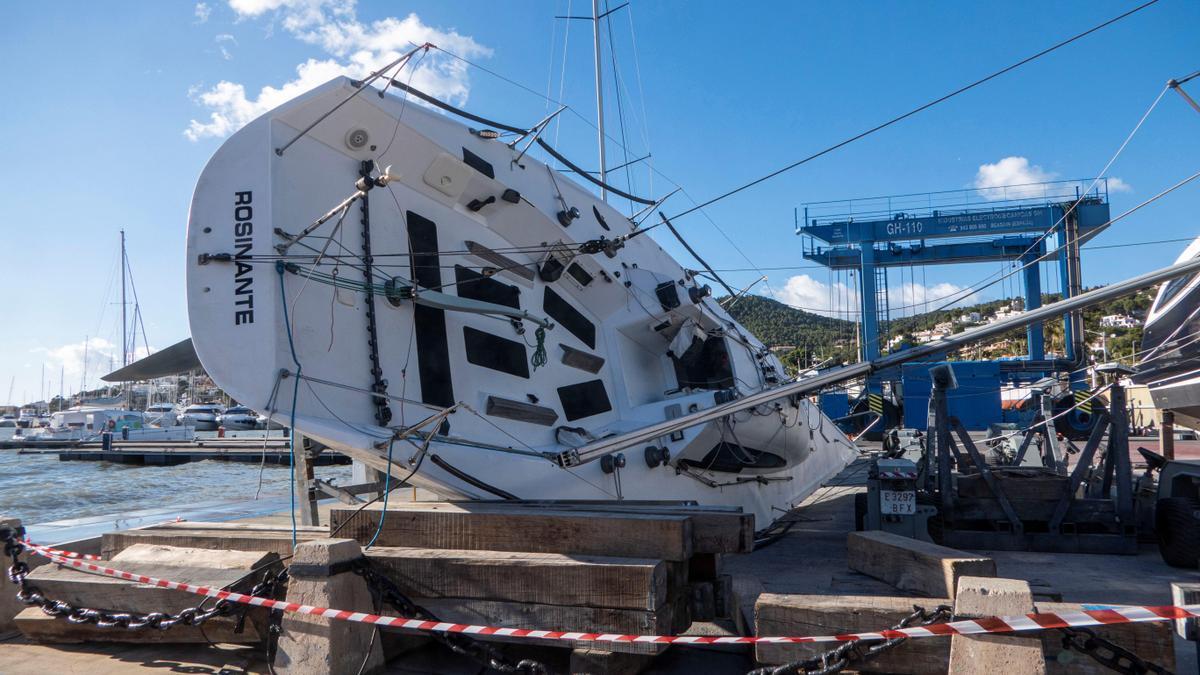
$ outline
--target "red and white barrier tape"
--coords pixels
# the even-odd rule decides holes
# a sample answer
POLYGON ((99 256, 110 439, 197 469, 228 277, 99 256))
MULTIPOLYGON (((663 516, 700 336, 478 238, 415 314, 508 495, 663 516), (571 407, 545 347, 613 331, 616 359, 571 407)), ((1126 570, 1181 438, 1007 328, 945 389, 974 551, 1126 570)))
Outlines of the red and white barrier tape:
POLYGON ((83 571, 249 605, 290 612, 389 627, 451 633, 574 641, 691 644, 815 643, 978 634, 1158 621, 1193 618, 1200 618, 1200 605, 1143 607, 1133 606, 1111 607, 1074 612, 1031 614, 1020 616, 992 617, 872 632, 819 636, 735 637, 631 635, 525 629, 474 625, 385 616, 304 605, 139 575, 52 553, 53 549, 30 544, 32 551, 59 564, 74 567, 83 571))
POLYGON ((41 550, 51 554, 66 558, 78 558, 88 560, 103 560, 99 555, 85 554, 58 549, 36 544, 28 539, 24 539, 20 542, 32 548, 41 550))

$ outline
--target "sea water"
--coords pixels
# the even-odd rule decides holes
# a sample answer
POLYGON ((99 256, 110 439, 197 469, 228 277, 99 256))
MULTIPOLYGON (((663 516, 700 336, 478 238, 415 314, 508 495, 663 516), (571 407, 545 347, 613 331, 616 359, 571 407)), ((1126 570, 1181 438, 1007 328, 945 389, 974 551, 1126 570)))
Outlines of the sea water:
MULTIPOLYGON (((55 454, 21 454, 16 450, 0 450, 0 514, 19 518, 27 524, 126 512, 178 504, 181 509, 200 502, 247 500, 286 497, 290 492, 291 472, 288 466, 209 460, 170 466, 146 466, 94 461, 60 461, 55 454)), ((315 467, 315 477, 345 485, 351 483, 351 466, 315 467)))

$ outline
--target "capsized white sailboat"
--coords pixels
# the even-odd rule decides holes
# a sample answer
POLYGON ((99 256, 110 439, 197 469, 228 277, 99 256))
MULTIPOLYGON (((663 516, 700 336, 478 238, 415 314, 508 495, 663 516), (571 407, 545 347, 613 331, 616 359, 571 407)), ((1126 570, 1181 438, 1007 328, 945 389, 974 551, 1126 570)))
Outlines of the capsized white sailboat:
POLYGON ((207 372, 230 396, 288 425, 357 460, 450 498, 591 499, 667 499, 742 506, 763 528, 838 472, 857 454, 853 443, 806 398, 786 396, 651 440, 621 441, 636 430, 778 387, 786 377, 780 361, 717 303, 695 273, 684 268, 633 222, 574 181, 524 152, 539 134, 474 118, 489 129, 471 129, 447 114, 341 77, 288 102, 247 125, 222 144, 201 175, 192 201, 187 239, 187 297, 194 347, 207 372), (603 440, 607 451, 579 456, 574 450, 603 440))

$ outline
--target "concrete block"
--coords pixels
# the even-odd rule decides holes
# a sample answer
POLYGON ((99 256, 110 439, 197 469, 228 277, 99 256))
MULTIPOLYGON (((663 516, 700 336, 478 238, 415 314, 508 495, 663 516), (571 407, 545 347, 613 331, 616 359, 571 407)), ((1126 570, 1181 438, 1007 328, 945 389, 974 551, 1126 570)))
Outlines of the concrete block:
MULTIPOLYGON (((951 641, 949 672, 956 675, 994 675, 998 672, 1037 675, 1045 673, 1046 668, 1040 634, 1028 636, 1002 635, 953 635, 951 641)), ((1022 580, 964 576, 959 578, 955 604, 955 619, 1027 614, 1036 611, 1028 582, 1022 580)))
MULTIPOLYGON (((290 613, 284 616, 274 667, 276 672, 291 675, 332 675, 381 672, 384 665, 381 639, 373 634, 376 628, 363 624, 290 613)), ((332 575, 291 574, 286 601, 293 603, 372 613, 374 609, 371 596, 364 579, 351 571, 334 569, 332 575)), ((356 541, 349 539, 322 539, 302 543, 296 546, 290 569, 300 572, 300 565, 312 569, 327 568, 363 557, 361 549, 356 541)))

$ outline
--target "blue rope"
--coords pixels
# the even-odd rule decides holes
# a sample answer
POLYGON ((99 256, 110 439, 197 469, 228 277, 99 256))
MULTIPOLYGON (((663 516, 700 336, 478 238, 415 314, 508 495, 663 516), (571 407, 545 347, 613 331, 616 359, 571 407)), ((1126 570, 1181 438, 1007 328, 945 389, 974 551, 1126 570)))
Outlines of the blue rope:
POLYGON ((395 435, 389 442, 387 456, 387 463, 388 471, 384 476, 384 490, 382 510, 380 516, 379 522, 373 535, 364 548, 370 548, 375 542, 379 536, 382 530, 386 516, 389 496, 391 491, 391 479, 390 472, 395 435))
POLYGON ((302 368, 296 354, 288 311, 284 276, 285 266, 282 261, 278 261, 275 266, 279 276, 283 316, 292 359, 297 369, 295 374, 292 403, 290 413, 289 436, 290 462, 290 491, 292 538, 293 549, 297 545, 296 496, 295 481, 296 447, 295 421, 298 398, 298 390, 302 368))

